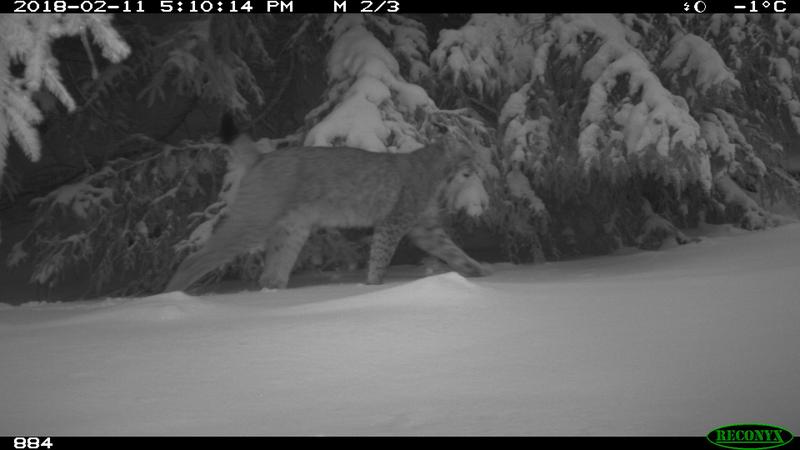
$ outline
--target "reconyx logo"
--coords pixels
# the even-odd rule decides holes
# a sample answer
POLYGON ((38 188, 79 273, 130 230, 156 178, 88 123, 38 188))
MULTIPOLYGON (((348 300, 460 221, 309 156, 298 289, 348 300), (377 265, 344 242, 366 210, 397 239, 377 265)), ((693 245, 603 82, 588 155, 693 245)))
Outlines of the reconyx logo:
POLYGON ((732 449, 769 449, 783 446, 789 443, 793 438, 792 433, 785 429, 776 426, 764 424, 732 424, 715 429, 708 433, 707 438, 710 442, 720 447, 732 449))

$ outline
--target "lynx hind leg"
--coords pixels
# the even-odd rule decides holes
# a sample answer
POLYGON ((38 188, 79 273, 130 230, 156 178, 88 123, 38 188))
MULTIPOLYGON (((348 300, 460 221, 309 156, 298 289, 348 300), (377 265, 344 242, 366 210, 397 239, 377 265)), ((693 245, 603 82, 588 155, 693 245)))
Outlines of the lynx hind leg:
POLYGON ((414 244, 424 251, 445 261, 449 266, 465 276, 476 277, 489 275, 490 271, 488 267, 476 261, 470 257, 453 242, 436 220, 428 218, 413 228, 409 234, 409 236, 414 244))
POLYGON ((375 226, 369 255, 367 279, 366 283, 371 285, 382 284, 386 270, 391 260, 402 237, 406 234, 411 226, 412 221, 408 218, 398 218, 397 220, 385 222, 375 226))
POLYGON ((286 288, 291 272, 302 249, 311 232, 311 223, 303 217, 297 217, 282 221, 269 238, 266 250, 266 259, 263 271, 258 283, 264 288, 277 289, 286 288))

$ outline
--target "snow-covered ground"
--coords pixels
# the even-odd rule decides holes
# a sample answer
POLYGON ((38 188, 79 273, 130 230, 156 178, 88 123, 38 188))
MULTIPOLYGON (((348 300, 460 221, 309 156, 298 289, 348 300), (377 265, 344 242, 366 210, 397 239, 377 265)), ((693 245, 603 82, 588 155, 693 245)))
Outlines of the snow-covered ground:
POLYGON ((0 307, 0 435, 413 434, 652 435, 704 435, 714 427, 737 422, 768 422, 800 433, 800 224, 760 232, 716 231, 698 243, 656 252, 621 251, 618 255, 526 267, 496 265, 494 276, 468 280, 452 273, 420 278, 419 268, 394 269, 386 285, 376 287, 341 281, 280 291, 250 292, 194 297, 176 293, 145 298, 0 307))

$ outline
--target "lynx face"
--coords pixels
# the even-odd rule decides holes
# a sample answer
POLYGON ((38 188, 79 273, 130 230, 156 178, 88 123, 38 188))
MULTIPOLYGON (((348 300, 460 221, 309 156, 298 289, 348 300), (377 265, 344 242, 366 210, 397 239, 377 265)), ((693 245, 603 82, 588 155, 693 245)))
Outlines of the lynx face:
POLYGON ((471 258, 455 245, 439 224, 437 195, 448 178, 463 165, 465 158, 437 143, 407 154, 376 153, 349 147, 305 147, 279 150, 261 155, 247 136, 239 136, 231 145, 232 150, 252 163, 241 180, 235 200, 229 207, 227 219, 220 224, 203 248, 184 259, 165 291, 183 290, 209 272, 252 248, 265 246, 267 258, 259 283, 265 288, 285 288, 297 257, 314 227, 375 227, 368 264, 367 284, 379 284, 401 238, 406 235, 420 248, 446 262, 454 269, 467 276, 482 276, 488 274, 487 268, 471 258))

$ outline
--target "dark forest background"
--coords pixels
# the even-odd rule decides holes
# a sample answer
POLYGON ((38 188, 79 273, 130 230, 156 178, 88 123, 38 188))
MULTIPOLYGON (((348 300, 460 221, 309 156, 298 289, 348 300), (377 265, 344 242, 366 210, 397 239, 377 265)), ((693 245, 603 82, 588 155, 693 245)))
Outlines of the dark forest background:
MULTIPOLYGON (((783 15, 372 15, 219 15, 187 16, 130 14, 110 17, 4 16, 0 19, 0 145, 2 184, 0 191, 0 299, 55 300, 106 295, 142 295, 159 292, 180 260, 202 243, 235 191, 236 169, 215 138, 221 114, 234 110, 238 122, 268 149, 323 140, 325 144, 354 142, 375 130, 354 132, 337 114, 371 95, 379 82, 388 95, 372 105, 389 134, 378 134, 382 151, 406 151, 407 142, 424 142, 423 121, 436 114, 482 151, 483 163, 469 178, 451 187, 447 226, 466 251, 481 260, 527 263, 609 253, 626 245, 650 250, 692 242, 703 227, 721 223, 756 231, 795 219, 800 203, 798 132, 800 128, 800 19, 783 15)), ((365 265, 370 230, 321 230, 312 237, 302 254, 296 270, 351 270, 365 265)), ((255 251, 204 279, 208 287, 225 278, 254 280, 263 257, 255 251)), ((403 244, 395 263, 418 263, 422 254, 403 244)))

